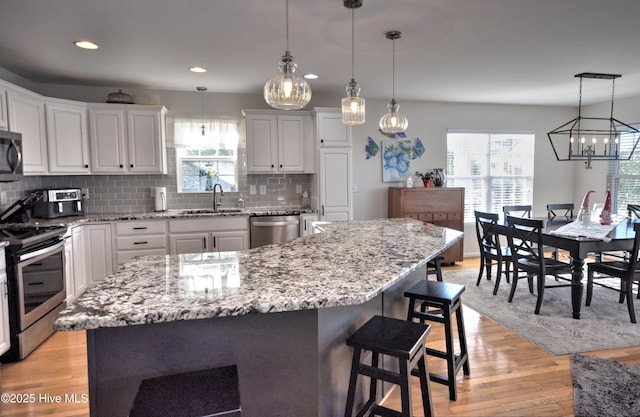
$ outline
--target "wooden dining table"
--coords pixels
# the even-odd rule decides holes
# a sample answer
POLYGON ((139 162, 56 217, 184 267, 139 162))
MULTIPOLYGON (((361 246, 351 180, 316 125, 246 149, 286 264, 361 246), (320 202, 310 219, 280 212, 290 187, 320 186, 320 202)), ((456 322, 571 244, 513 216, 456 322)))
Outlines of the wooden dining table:
MULTIPOLYGON (((545 226, 542 236, 543 242, 545 246, 567 251, 571 259, 572 272, 571 287, 572 315, 574 319, 580 319, 583 289, 584 268, 585 260, 589 254, 594 253, 622 251, 628 251, 632 250, 635 233, 633 229, 634 220, 628 219, 622 221, 607 235, 608 241, 580 236, 575 237, 551 234, 552 232, 568 222, 539 218, 545 221, 545 226)), ((509 230, 506 219, 501 219, 496 226, 496 232, 506 236, 509 230)))

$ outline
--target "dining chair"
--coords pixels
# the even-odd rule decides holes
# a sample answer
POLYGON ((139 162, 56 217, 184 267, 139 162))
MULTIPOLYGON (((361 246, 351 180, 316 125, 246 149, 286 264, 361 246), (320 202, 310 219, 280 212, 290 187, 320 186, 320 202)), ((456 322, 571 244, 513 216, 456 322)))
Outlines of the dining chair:
POLYGON ((555 221, 573 221, 574 203, 559 203, 557 204, 547 204, 547 214, 548 220, 555 221))
POLYGON ((506 217, 508 215, 521 217, 526 218, 531 218, 532 205, 504 205, 503 208, 503 212, 506 217))
POLYGON ((562 274, 571 274, 571 264, 562 262, 556 259, 545 257, 542 242, 542 233, 544 226, 544 221, 537 219, 529 219, 507 215, 508 231, 507 237, 511 253, 512 261, 511 290, 507 301, 512 302, 517 286, 520 271, 525 272, 529 286, 529 292, 533 294, 533 276, 536 275, 537 298, 535 314, 539 314, 543 299, 545 288, 571 287, 571 282, 559 284, 546 284, 546 275, 557 277, 562 274))
POLYGON ((490 213, 474 210, 475 218, 476 233, 480 252, 480 269, 476 285, 479 286, 486 268, 486 279, 491 281, 491 271, 493 263, 497 265, 497 273, 493 291, 493 295, 497 294, 503 270, 502 269, 503 264, 506 266, 504 271, 507 282, 510 282, 510 274, 511 254, 508 246, 502 248, 499 234, 494 231, 499 218, 499 213, 490 213))
POLYGON ((616 291, 620 292, 619 303, 623 303, 626 297, 629 316, 632 323, 636 323, 636 318, 633 303, 633 283, 640 280, 640 263, 638 259, 640 244, 640 223, 635 223, 634 228, 635 236, 633 248, 629 255, 628 260, 620 261, 595 262, 588 264, 588 278, 587 285, 586 306, 590 306, 592 300, 594 280, 605 279, 613 277, 621 279, 619 287, 614 287, 606 283, 597 283, 596 285, 616 291), (595 275, 596 271, 600 275, 595 275))
POLYGON ((640 218, 640 204, 627 204, 627 210, 629 218, 633 219, 634 217, 636 218, 640 218))

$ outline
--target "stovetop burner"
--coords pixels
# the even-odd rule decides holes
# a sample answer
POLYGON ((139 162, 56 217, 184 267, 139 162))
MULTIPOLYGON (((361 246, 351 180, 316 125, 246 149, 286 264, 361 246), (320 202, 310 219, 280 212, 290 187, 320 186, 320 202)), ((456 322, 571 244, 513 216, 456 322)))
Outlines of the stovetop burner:
POLYGON ((7 241, 11 245, 18 245, 23 246, 44 241, 53 238, 60 238, 66 231, 66 227, 60 225, 44 226, 10 225, 0 225, 0 240, 7 241))

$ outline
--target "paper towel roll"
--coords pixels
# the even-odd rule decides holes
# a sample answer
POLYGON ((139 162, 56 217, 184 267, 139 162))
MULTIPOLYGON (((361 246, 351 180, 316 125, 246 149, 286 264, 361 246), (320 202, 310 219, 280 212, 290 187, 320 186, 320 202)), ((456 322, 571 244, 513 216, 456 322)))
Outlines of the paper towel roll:
POLYGON ((154 193, 155 205, 155 211, 165 211, 168 209, 167 202, 167 198, 166 187, 155 187, 154 193))

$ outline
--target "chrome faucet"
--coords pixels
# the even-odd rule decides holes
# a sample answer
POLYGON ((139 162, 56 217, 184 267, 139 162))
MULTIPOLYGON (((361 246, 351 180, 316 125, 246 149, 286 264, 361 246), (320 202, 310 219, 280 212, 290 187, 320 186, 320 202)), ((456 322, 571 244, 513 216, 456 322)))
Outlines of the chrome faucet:
POLYGON ((222 187, 220 183, 216 183, 213 187, 213 210, 216 211, 218 210, 218 206, 221 205, 220 197, 223 195, 223 191, 222 187), (217 187, 219 187, 220 191, 219 197, 216 192, 217 187))

